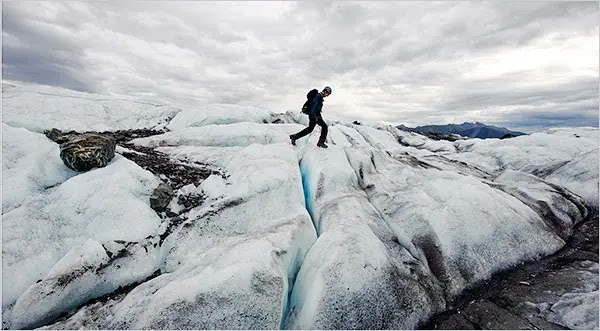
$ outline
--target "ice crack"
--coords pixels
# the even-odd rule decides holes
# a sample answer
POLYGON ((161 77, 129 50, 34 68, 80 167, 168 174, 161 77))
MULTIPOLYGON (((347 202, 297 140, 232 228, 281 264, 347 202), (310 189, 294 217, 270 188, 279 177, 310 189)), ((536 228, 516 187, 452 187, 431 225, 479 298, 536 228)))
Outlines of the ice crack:
POLYGON ((319 232, 314 219, 314 212, 311 198, 311 194, 309 182, 310 178, 310 173, 306 166, 302 166, 302 159, 300 162, 300 170, 302 182, 303 194, 304 192, 305 206, 311 219, 313 226, 318 238, 319 232))

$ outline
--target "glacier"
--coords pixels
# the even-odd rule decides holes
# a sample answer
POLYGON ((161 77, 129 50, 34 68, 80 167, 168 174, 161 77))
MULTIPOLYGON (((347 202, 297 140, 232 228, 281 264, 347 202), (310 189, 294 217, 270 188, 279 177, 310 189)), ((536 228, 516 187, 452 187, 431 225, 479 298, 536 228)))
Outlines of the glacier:
MULTIPOLYGON (((213 104, 195 108, 150 103, 125 97, 71 91, 59 88, 9 81, 3 82, 2 309, 3 328, 102 329, 410 329, 425 324, 430 317, 445 310, 455 297, 504 270, 550 255, 564 247, 576 225, 598 211, 598 128, 558 128, 509 139, 437 141, 381 123, 357 124, 330 118, 329 149, 317 149, 318 131, 291 144, 288 136, 306 125, 306 115, 235 105, 213 104), (59 157, 59 147, 42 133, 52 128, 80 131, 108 131, 147 128, 157 133, 117 147, 117 156, 105 167, 81 173, 65 168, 59 157), (162 153, 176 164, 192 168, 208 166, 216 170, 208 177, 175 189, 177 198, 202 197, 194 206, 185 207, 175 198, 168 207, 176 216, 152 211, 148 200, 154 188, 169 176, 153 173, 127 157, 132 153, 150 152, 162 153)), ((547 318, 569 327, 598 327, 598 314, 577 311, 577 301, 591 307, 598 307, 598 281, 563 297, 553 306, 564 309, 564 314, 547 318)), ((597 260, 589 269, 598 270, 597 260)))

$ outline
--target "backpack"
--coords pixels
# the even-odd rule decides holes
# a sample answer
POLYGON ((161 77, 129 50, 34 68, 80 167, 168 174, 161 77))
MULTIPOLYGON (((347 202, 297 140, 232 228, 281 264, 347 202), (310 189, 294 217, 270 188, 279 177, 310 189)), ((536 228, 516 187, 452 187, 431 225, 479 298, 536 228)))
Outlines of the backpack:
POLYGON ((301 112, 308 115, 314 99, 314 98, 318 92, 319 93, 317 89, 313 89, 307 93, 307 100, 304 104, 301 112))

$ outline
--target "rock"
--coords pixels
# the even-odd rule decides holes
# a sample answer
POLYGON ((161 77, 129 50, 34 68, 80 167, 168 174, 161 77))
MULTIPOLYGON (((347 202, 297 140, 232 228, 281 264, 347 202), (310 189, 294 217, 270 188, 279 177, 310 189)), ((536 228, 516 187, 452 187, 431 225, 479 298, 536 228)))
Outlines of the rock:
POLYGON ((456 315, 451 315, 448 319, 444 320, 438 324, 435 325, 436 329, 455 330, 472 330, 476 329, 476 326, 463 316, 459 314, 454 314, 456 315))
POLYGON ((167 217, 172 218, 178 216, 178 214, 172 211, 168 208, 166 208, 165 212, 167 217))
POLYGON ((62 132, 59 130, 55 128, 52 128, 54 129, 44 131, 44 134, 51 140, 56 142, 62 136, 62 132))
MULTIPOLYGON (((569 322, 573 325, 577 322, 563 317, 560 310, 554 311, 552 307, 564 297, 574 293, 581 293, 583 288, 590 292, 597 291, 598 229, 598 216, 594 214, 578 226, 564 249, 553 255, 532 263, 519 266, 515 269, 498 274, 489 281, 477 288, 472 289, 467 295, 455 301, 453 305, 463 312, 446 312, 435 317, 420 329, 467 329, 469 324, 463 324, 465 318, 479 328, 510 329, 525 328, 526 321, 538 329, 566 329, 569 322), (516 322, 525 324, 517 325, 508 325, 516 322)), ((597 329, 594 324, 583 329, 597 329)), ((581 305, 580 311, 585 311, 585 305, 581 305)))
POLYGON ((527 316, 527 320, 538 329, 543 330, 568 330, 568 328, 564 326, 550 322, 544 320, 538 317, 532 316, 527 316))
POLYGON ((434 132, 422 131, 414 131, 433 140, 439 141, 440 140, 446 140, 452 142, 459 140, 463 140, 468 139, 457 134, 447 133, 434 132))
POLYGON ((285 113, 283 113, 271 114, 269 120, 264 120, 264 123, 280 124, 289 123, 298 123, 296 119, 296 113, 294 112, 289 111, 285 113))
POLYGON ((151 208, 158 212, 164 211, 173 197, 174 193, 171 187, 165 183, 161 183, 154 191, 150 198, 150 202, 151 208))
POLYGON ((480 328, 483 329, 535 329, 535 327, 529 322, 523 318, 508 311, 487 300, 480 300, 482 301, 475 302, 468 306, 464 313, 464 317, 480 328))
POLYGON ((100 132, 100 134, 106 135, 111 137, 119 144, 127 143, 133 139, 147 137, 164 133, 166 132, 163 130, 141 129, 129 129, 131 130, 126 130, 108 131, 100 132))
POLYGON ((182 205, 186 208, 194 208, 200 205, 204 202, 205 198, 203 195, 193 194, 191 195, 179 196, 178 199, 178 204, 182 205))
POLYGON ((116 145, 114 140, 105 136, 97 134, 83 134, 72 138, 60 145, 60 156, 66 166, 77 171, 87 171, 99 167, 104 167, 114 158, 116 145))
POLYGON ((122 155, 162 179, 167 180, 173 189, 176 190, 186 185, 191 184, 198 185, 212 174, 221 174, 221 172, 212 168, 210 165, 197 162, 185 163, 170 159, 168 155, 157 151, 151 148, 128 143, 123 144, 123 146, 135 152, 123 152, 122 155))
POLYGON ((80 134, 74 131, 64 132, 58 129, 54 128, 50 130, 45 130, 44 133, 46 137, 55 142, 59 144, 65 143, 67 142, 71 139, 79 135, 80 134))

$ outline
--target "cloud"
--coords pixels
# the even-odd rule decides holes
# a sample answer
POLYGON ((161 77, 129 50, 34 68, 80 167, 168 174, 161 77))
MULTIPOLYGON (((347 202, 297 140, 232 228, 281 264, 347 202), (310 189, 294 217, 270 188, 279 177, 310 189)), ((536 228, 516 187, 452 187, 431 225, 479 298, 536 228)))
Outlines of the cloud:
POLYGON ((588 100, 597 102, 598 94, 595 90, 598 85, 598 78, 587 78, 580 79, 576 78, 565 83, 553 85, 542 84, 530 86, 519 87, 514 85, 503 86, 498 84, 498 81, 486 82, 474 82, 470 84, 468 91, 457 91, 452 97, 453 99, 443 104, 441 108, 448 109, 455 109, 459 108, 466 109, 498 108, 518 105, 522 106, 539 107, 550 104, 559 105, 566 104, 577 101, 588 100))
POLYGON ((54 85, 78 90, 131 95, 192 105, 216 102, 259 106, 278 111, 295 110, 301 107, 308 89, 331 85, 335 91, 325 104, 324 113, 352 120, 377 120, 411 125, 444 123, 456 121, 477 121, 536 127, 566 123, 598 126, 598 4, 590 2, 201 2, 7 2, 3 3, 3 65, 4 78, 54 85))
POLYGON ((85 65, 82 60, 83 52, 71 38, 72 31, 65 27, 48 22, 49 17, 40 16, 34 17, 27 17, 27 12, 20 7, 13 10, 11 6, 5 6, 3 13, 3 37, 2 56, 4 78, 29 81, 45 84, 63 86, 71 89, 89 91, 95 90, 95 81, 85 73, 85 65))

